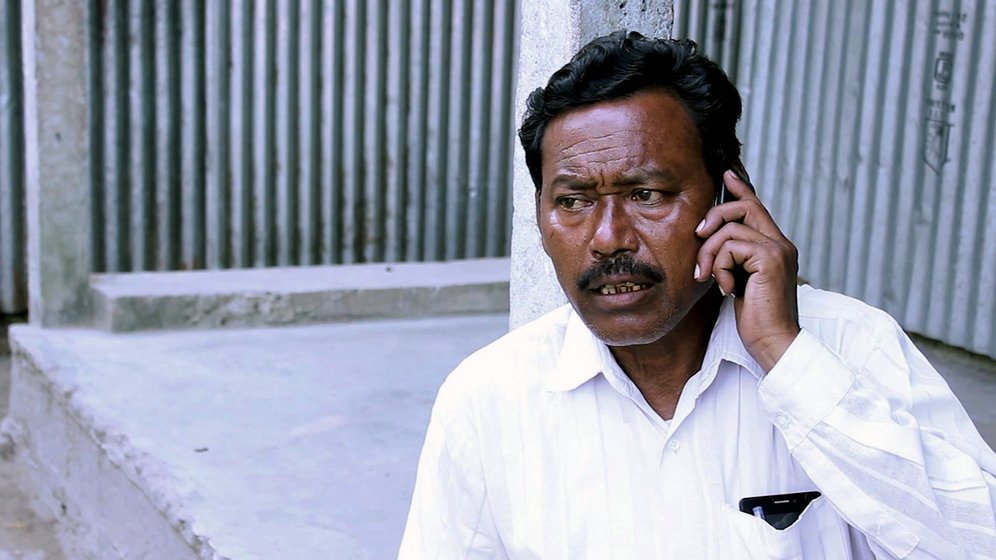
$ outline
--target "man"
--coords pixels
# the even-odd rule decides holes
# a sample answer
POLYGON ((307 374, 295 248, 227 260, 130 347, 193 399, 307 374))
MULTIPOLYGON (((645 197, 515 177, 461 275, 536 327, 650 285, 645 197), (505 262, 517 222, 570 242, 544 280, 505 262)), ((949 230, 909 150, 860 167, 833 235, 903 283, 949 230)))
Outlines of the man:
POLYGON ((520 135, 536 190, 536 213, 542 240, 570 304, 512 332, 466 359, 441 386, 426 437, 401 554, 403 558, 653 559, 658 558, 956 558, 996 556, 996 459, 948 388, 890 316, 844 296, 796 285, 797 254, 750 188, 740 162, 735 127, 742 108, 738 93, 723 73, 689 42, 647 39, 636 33, 619 32, 592 41, 530 98, 520 135), (764 515, 798 498, 798 510, 775 522, 764 515), (741 511, 740 502, 763 505, 741 511))

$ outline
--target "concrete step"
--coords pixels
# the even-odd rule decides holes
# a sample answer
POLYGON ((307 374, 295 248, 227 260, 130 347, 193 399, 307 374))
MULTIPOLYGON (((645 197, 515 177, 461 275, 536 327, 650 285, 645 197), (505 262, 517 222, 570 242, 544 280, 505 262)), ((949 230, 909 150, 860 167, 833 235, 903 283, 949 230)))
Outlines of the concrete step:
POLYGON ((111 333, 95 330, 45 330, 22 325, 11 330, 14 355, 11 408, 0 438, 12 452, 20 475, 29 481, 35 508, 57 523, 67 558, 109 560, 143 558, 152 560, 235 559, 239 560, 382 559, 396 556, 413 482, 418 454, 434 396, 441 380, 465 355, 506 332, 507 314, 491 314, 269 328, 111 333))
POLYGON ((90 281, 97 327, 112 332, 159 329, 271 326, 378 318, 410 318, 472 313, 508 312, 509 259, 499 258, 447 262, 374 264, 233 270, 107 274, 94 275, 90 281))

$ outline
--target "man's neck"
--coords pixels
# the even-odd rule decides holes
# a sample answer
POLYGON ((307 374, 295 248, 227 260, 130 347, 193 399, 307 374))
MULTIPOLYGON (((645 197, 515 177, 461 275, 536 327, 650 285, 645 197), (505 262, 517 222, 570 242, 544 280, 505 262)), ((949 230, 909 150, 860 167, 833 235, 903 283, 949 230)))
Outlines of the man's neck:
POLYGON ((672 418, 684 385, 701 367, 722 302, 722 297, 714 288, 704 295, 671 332, 654 342, 643 345, 612 347, 610 349, 618 364, 639 389, 650 406, 666 421, 672 418))

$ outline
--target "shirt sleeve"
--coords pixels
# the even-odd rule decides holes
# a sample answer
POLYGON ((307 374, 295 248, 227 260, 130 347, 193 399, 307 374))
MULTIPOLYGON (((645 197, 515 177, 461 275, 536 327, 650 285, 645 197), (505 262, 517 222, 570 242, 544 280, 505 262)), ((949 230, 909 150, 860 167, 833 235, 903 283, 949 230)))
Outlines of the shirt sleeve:
POLYGON ((842 517, 866 536, 877 558, 996 558, 996 521, 993 514, 996 501, 996 456, 983 440, 949 387, 894 322, 877 327, 858 356, 843 354, 804 329, 760 385, 761 398, 773 423, 784 437, 793 456, 842 517))
POLYGON ((414 492, 399 554, 399 560, 462 559, 484 559, 507 558, 499 540, 488 501, 478 441, 466 399, 457 397, 452 383, 447 381, 440 390, 435 403, 419 462, 414 492))

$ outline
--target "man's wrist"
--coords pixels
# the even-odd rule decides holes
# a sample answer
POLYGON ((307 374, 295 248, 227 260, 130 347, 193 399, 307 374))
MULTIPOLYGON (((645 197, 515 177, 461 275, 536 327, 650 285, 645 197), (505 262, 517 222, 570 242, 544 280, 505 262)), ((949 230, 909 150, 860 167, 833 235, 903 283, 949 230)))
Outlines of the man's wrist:
POLYGON ((766 373, 771 371, 798 336, 801 330, 797 325, 791 330, 766 337, 748 347, 747 350, 758 363, 766 373))

